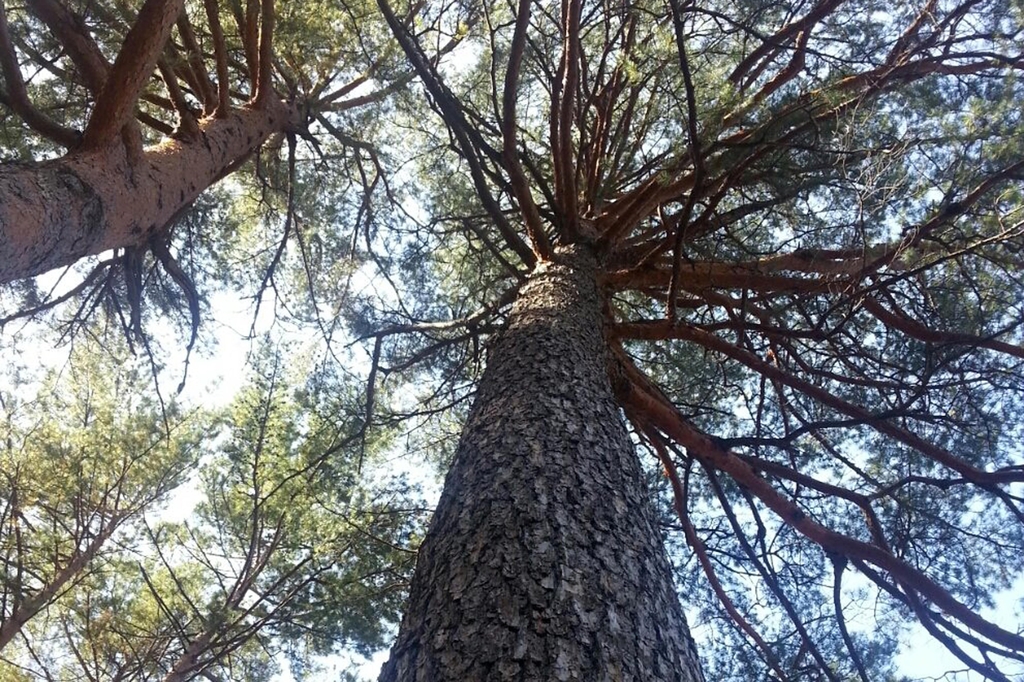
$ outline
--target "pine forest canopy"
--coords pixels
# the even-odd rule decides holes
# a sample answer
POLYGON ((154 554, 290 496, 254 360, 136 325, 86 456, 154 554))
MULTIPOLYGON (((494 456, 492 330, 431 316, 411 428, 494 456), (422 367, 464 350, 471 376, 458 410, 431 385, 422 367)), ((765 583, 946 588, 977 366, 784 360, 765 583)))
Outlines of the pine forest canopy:
POLYGON ((3 394, 2 507, 0 542, 4 570, 0 584, 0 680, 15 682, 43 679, 108 680, 271 679, 285 657, 299 674, 314 657, 347 645, 367 652, 383 646, 388 619, 393 620, 412 553, 403 549, 418 525, 409 490, 394 482, 384 487, 356 483, 355 458, 342 456, 355 440, 345 421, 334 419, 341 396, 326 396, 314 389, 291 395, 282 358, 266 354, 256 362, 256 372, 229 409, 220 415, 160 407, 145 379, 145 364, 133 362, 115 336, 101 349, 89 342, 77 345, 68 370, 50 375, 36 395, 15 391, 3 394), (187 516, 180 509, 186 498, 161 507, 158 501, 189 480, 203 496, 187 516))
MULTIPOLYGON (((358 476, 371 433, 400 433, 452 467, 432 526, 423 543, 398 639, 381 679, 596 679, 695 679, 696 669, 655 528, 661 527, 679 596, 701 625, 700 652, 706 677, 863 680, 894 677, 895 632, 919 622, 967 671, 1005 681, 1024 670, 1024 639, 1018 626, 994 623, 984 611, 1024 573, 1023 341, 1024 7, 1018 0, 875 2, 862 0, 447 3, 320 3, 30 0, 0 5, 4 161, 0 169, 0 279, 8 283, 1 319, 40 318, 68 337, 110 318, 146 354, 155 312, 185 312, 189 348, 208 296, 223 288, 274 303, 275 316, 323 345, 307 379, 344 399, 297 403, 288 415, 315 404, 345 447, 313 440, 304 477, 358 476), (47 292, 29 276, 70 267, 74 284, 47 292), (637 482, 643 474, 654 491, 655 519, 637 482), (369 362, 352 362, 352 344, 365 348, 369 362), (465 419, 459 446, 446 437, 465 419)), ((382 532, 404 548, 411 533, 399 523, 382 532)))

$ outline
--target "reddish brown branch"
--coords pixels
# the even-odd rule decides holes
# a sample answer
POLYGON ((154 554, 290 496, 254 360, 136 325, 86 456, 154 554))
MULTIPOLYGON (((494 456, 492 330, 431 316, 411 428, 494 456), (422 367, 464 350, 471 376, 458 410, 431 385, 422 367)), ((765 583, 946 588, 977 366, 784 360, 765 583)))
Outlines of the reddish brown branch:
POLYGON ((757 77, 774 57, 793 37, 805 32, 809 34, 812 27, 824 18, 832 14, 845 0, 822 0, 813 9, 800 19, 784 26, 771 36, 765 39, 761 45, 736 66, 728 78, 732 82, 738 84, 744 81, 748 83, 757 77))
POLYGON ((209 114, 213 112, 217 105, 217 93, 207 71, 205 66, 203 53, 189 19, 188 13, 183 11, 177 21, 178 32, 186 49, 188 62, 193 79, 198 84, 198 91, 203 105, 204 113, 209 114))
POLYGON ((673 507, 682 525, 688 545, 693 549, 714 593, 728 614, 736 624, 755 644, 760 651, 764 659, 781 680, 787 679, 776 657, 759 633, 739 611, 719 580, 707 552, 706 547, 693 526, 686 508, 686 493, 679 476, 677 468, 657 430, 641 430, 651 442, 669 480, 673 491, 673 507))
POLYGON ((164 58, 158 61, 158 68, 170 98, 178 115, 178 127, 176 132, 180 135, 187 138, 195 137, 199 133, 199 128, 195 118, 182 92, 172 68, 164 58))
POLYGON ((526 34, 529 24, 531 0, 521 0, 517 11, 515 32, 513 37, 503 90, 502 115, 503 159, 509 174, 509 181, 524 217, 527 232, 535 250, 542 259, 549 259, 552 252, 550 243, 544 230, 542 220, 518 157, 516 103, 520 71, 526 40, 526 34))
POLYGON ((885 66, 850 76, 838 82, 831 88, 836 91, 849 90, 861 88, 877 91, 899 84, 901 85, 933 75, 962 76, 984 73, 989 71, 1020 70, 1024 69, 1024 60, 1020 57, 1006 59, 993 57, 991 54, 969 53, 949 54, 938 57, 926 57, 910 62, 894 66, 885 66))
POLYGON ((754 469, 785 479, 819 492, 838 498, 848 500, 860 508, 865 518, 865 524, 874 543, 889 552, 890 546, 886 539, 880 522, 870 502, 870 498, 837 485, 824 482, 779 464, 751 456, 735 453, 736 457, 740 458, 754 469))
POLYGON ((563 47, 557 86, 557 95, 552 98, 551 122, 554 189, 558 209, 568 241, 575 241, 580 233, 579 213, 572 134, 575 111, 575 95, 579 84, 580 56, 580 23, 582 8, 582 0, 563 0, 561 27, 563 38, 563 47))
POLYGON ((690 340, 733 359, 769 378, 799 391, 823 404, 851 417, 869 423, 873 429, 917 450, 922 454, 946 466, 971 481, 986 488, 996 485, 1024 481, 1024 472, 986 472, 967 463, 950 452, 879 416, 858 405, 846 401, 826 390, 794 376, 773 364, 714 335, 688 325, 677 324, 674 329, 674 338, 690 340))
POLYGON ((797 37, 797 43, 794 49, 794 53, 788 65, 755 94, 753 98, 754 102, 761 101, 793 79, 804 69, 806 61, 806 49, 811 33, 809 28, 801 31, 797 37))
POLYGON ((182 56, 173 40, 168 40, 160 59, 172 66, 173 71, 179 80, 183 81, 183 87, 189 88, 202 105, 205 100, 204 91, 201 79, 194 71, 186 56, 182 56))
POLYGON ((680 288, 698 292, 705 288, 751 289, 763 294, 780 292, 795 293, 817 293, 843 288, 848 282, 837 277, 797 277, 765 274, 738 264, 696 261, 684 261, 670 267, 651 266, 640 269, 610 271, 602 275, 602 283, 616 291, 631 289, 664 288, 671 282, 674 269, 678 267, 680 288))
POLYGON ((794 503, 779 493, 748 464, 688 423, 669 400, 639 371, 620 349, 615 353, 618 364, 617 379, 613 383, 619 403, 630 413, 639 414, 642 422, 651 424, 687 450, 706 467, 726 473, 768 507, 786 523, 829 552, 870 563, 887 572, 908 589, 912 589, 978 633, 1011 650, 1024 650, 1024 637, 1003 629, 981 617, 920 571, 881 547, 852 538, 828 529, 810 517, 794 503))
POLYGON ((239 25, 239 29, 246 58, 246 62, 249 73, 251 92, 251 96, 255 98, 259 74, 259 10, 261 0, 247 0, 244 15, 239 25))
POLYGON ((88 29, 80 18, 56 0, 27 0, 28 7, 51 31, 78 69, 88 90, 95 94, 99 93, 105 84, 110 66, 100 50, 89 34, 88 29))
POLYGON ((937 0, 928 0, 921 8, 914 19, 901 35, 899 39, 895 42, 886 59, 886 64, 893 65, 906 60, 913 52, 907 49, 915 39, 924 23, 934 18, 937 0))
POLYGON ((214 117, 223 118, 228 114, 230 85, 226 43, 219 15, 218 0, 204 0, 208 24, 214 44, 214 51, 216 64, 217 82, 217 102, 214 117))
POLYGON ((158 58, 170 36, 173 27, 184 7, 184 0, 147 0, 141 9, 137 19, 125 38, 120 51, 99 95, 83 137, 83 148, 98 149, 111 143, 130 120, 142 89, 154 71, 158 58))
POLYGON ((964 345, 974 347, 986 348, 1024 359, 1024 347, 1018 345, 989 338, 963 333, 945 332, 932 329, 900 312, 887 310, 882 304, 872 297, 865 297, 862 302, 865 309, 882 322, 891 327, 913 338, 927 343, 964 345))
MULTIPOLYGON (((583 110, 592 109, 594 113, 587 140, 580 147, 582 174, 585 184, 584 194, 585 210, 597 213, 603 200, 601 189, 602 179, 607 169, 614 173, 614 166, 608 163, 614 151, 611 147, 615 131, 621 129, 621 120, 616 120, 616 112, 622 95, 630 80, 625 75, 623 62, 616 61, 612 72, 605 83, 592 94, 583 110)), ((622 54, 633 53, 638 15, 631 13, 625 21, 616 28, 614 40, 610 35, 606 40, 609 46, 616 42, 620 42, 622 54)), ((598 74, 592 81, 600 82, 603 72, 614 52, 610 47, 603 52, 598 74)), ((635 102, 636 90, 631 88, 622 113, 629 121, 629 114, 635 102)))
POLYGON ((255 100, 259 103, 265 102, 270 98, 274 97, 273 78, 273 36, 276 17, 275 9, 273 0, 261 0, 260 27, 258 48, 259 52, 259 68, 257 80, 255 100))

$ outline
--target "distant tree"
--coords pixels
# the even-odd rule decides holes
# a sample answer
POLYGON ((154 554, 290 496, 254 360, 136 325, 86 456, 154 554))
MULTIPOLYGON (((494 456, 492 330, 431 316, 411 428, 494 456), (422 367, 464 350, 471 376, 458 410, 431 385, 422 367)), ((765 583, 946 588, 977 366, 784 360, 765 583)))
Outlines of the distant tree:
MULTIPOLYGON (((148 601, 160 603, 164 630, 169 635, 161 663, 167 666, 166 682, 189 680, 209 672, 221 679, 267 680, 279 667, 273 656, 288 657, 296 674, 315 667, 317 657, 353 647, 365 653, 379 649, 397 618, 415 554, 410 547, 422 512, 408 486, 393 480, 376 487, 357 483, 362 450, 380 447, 355 419, 343 419, 345 400, 360 394, 327 396, 306 392, 290 397, 289 375, 280 357, 263 362, 255 379, 235 401, 224 444, 203 470, 203 501, 184 525, 164 527, 156 533, 180 536, 151 539, 160 556, 151 575, 144 575, 148 601), (185 552, 189 562, 175 561, 174 556, 185 552), (178 579, 179 572, 189 577, 191 585, 178 579)), ((131 646, 130 623, 122 627, 123 648, 131 646)), ((84 628, 81 641, 88 643, 92 634, 84 628)))
POLYGON ((328 396, 306 389, 294 393, 277 357, 263 360, 262 371, 239 396, 220 436, 209 420, 189 426, 189 448, 166 446, 159 413, 139 414, 121 411, 145 383, 118 376, 118 400, 100 390, 105 378, 115 382, 108 366, 79 357, 74 369, 90 389, 59 394, 69 403, 60 413, 77 422, 82 409, 90 416, 76 425, 75 438, 56 435, 52 398, 22 408, 8 423, 20 425, 30 445, 5 455, 4 526, 3 620, 0 624, 0 678, 105 680, 270 680, 287 658, 296 674, 315 670, 320 657, 346 648, 366 652, 380 648, 390 625, 396 622, 414 553, 410 547, 423 513, 410 486, 392 479, 374 487, 356 483, 361 452, 370 456, 382 445, 381 432, 361 430, 359 419, 344 419, 344 391, 328 396), (168 490, 183 483, 191 475, 193 493, 177 499, 177 504, 197 504, 194 512, 166 506, 168 490), (201 459, 197 439, 200 427, 205 431, 201 459), (156 439, 147 443, 137 432, 156 439))
POLYGON ((14 393, 0 394, 4 434, 0 446, 0 566, 0 651, 24 634, 26 625, 94 574, 102 573, 118 549, 120 540, 137 528, 147 510, 181 483, 198 458, 198 435, 174 409, 165 411, 137 388, 138 378, 130 364, 121 372, 109 363, 97 362, 97 355, 78 352, 68 377, 51 377, 37 395, 28 400, 14 393))

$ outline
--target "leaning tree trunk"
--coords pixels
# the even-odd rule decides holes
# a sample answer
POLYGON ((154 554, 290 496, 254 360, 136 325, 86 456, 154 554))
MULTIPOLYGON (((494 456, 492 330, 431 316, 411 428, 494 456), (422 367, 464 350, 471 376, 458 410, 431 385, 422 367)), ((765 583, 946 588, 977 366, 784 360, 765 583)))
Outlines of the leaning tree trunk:
POLYGON ((298 114, 294 105, 271 101, 229 112, 225 117, 205 119, 195 137, 167 140, 146 150, 141 159, 131 160, 121 141, 97 150, 73 151, 63 158, 34 165, 0 164, 0 284, 73 263, 83 257, 116 248, 143 246, 198 196, 266 142, 269 137, 293 124, 298 114))
POLYGON ((541 263, 521 292, 506 329, 494 346, 429 532, 421 548, 406 614, 380 682, 412 682, 665 680, 699 682, 702 678, 696 653, 683 617, 639 465, 612 394, 606 368, 595 259, 587 248, 560 249, 554 263, 541 263))

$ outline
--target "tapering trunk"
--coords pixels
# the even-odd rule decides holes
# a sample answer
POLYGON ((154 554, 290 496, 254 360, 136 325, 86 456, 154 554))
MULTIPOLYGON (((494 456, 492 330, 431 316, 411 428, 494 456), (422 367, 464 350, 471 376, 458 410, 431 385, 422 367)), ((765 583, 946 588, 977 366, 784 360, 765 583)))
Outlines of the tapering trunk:
POLYGON ((700 682, 699 663, 679 605, 638 462, 613 397, 607 375, 595 259, 586 247, 559 248, 555 262, 540 264, 520 294, 505 331, 495 345, 427 537, 421 549, 406 613, 390 659, 381 672, 381 682, 417 682, 664 680, 700 682))
POLYGON ((200 194, 258 148, 273 134, 284 130, 296 113, 288 106, 272 102, 263 107, 238 109, 224 118, 207 119, 195 140, 168 140, 147 150, 141 159, 131 163, 123 144, 116 143, 102 149, 69 153, 63 158, 36 165, 6 164, 0 167, 0 283, 35 275, 111 249, 143 245, 200 194))

